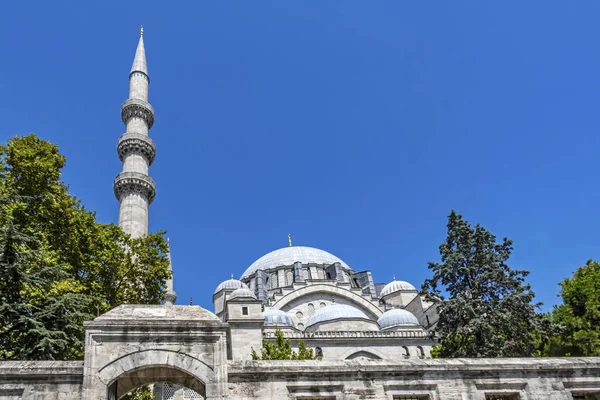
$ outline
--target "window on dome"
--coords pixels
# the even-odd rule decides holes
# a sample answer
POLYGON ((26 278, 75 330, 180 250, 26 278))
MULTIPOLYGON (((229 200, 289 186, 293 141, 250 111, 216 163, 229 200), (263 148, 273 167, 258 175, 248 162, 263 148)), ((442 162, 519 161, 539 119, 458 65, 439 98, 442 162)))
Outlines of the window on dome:
POLYGON ((248 307, 242 307, 242 315, 248 315, 248 307))

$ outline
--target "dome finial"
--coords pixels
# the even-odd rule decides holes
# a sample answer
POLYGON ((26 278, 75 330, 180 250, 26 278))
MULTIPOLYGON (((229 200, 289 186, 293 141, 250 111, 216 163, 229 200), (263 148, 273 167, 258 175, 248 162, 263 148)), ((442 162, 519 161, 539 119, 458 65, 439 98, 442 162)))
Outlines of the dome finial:
POLYGON ((292 247, 291 233, 290 235, 288 232, 288 241, 289 247, 292 247))
POLYGON ((231 275, 231 279, 234 279, 234 275, 232 273, 231 275))
POLYGON ((396 281, 396 278, 394 274, 393 279, 393 281, 396 281))
POLYGON ((144 30, 143 25, 141 25, 140 32, 140 36, 143 36, 144 34, 144 30))

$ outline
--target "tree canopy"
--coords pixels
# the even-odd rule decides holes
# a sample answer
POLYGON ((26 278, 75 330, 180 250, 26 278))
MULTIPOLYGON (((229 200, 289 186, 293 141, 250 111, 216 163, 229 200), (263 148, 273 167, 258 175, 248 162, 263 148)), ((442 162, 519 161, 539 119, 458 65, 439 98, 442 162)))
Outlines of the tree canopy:
POLYGON ((561 327, 560 333, 551 339, 549 350, 550 355, 557 356, 569 355, 574 356, 600 356, 600 263, 590 259, 585 265, 577 269, 571 278, 567 278, 560 283, 561 290, 560 295, 564 303, 554 308, 552 315, 553 320, 561 327))
POLYGON ((31 134, 10 139, 6 145, 0 146, 0 359, 77 359, 83 357, 84 321, 123 303, 157 304, 163 299, 165 282, 170 275, 167 256, 168 246, 162 231, 139 238, 132 238, 115 225, 99 223, 94 213, 86 209, 78 198, 69 193, 69 188, 61 179, 61 171, 67 161, 56 146, 31 134))
POLYGON ((501 243, 496 243, 496 237, 479 224, 472 228, 454 209, 448 217, 447 238, 439 247, 441 262, 431 262, 427 265, 433 273, 432 278, 426 280, 422 287, 427 299, 435 303, 440 313, 440 318, 434 329, 434 333, 440 344, 435 353, 444 358, 467 357, 507 357, 530 356, 534 354, 543 319, 541 314, 535 313, 539 304, 533 304, 534 294, 529 285, 524 282, 529 272, 520 270, 512 270, 506 263, 513 249, 511 240, 504 238, 501 243))

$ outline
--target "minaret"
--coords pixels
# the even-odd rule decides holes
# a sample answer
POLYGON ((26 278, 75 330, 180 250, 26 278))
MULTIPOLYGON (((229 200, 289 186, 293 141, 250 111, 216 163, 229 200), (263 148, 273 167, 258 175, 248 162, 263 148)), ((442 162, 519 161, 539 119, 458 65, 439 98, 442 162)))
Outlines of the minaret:
POLYGON ((168 271, 170 271, 172 276, 167 280, 166 285, 166 292, 164 304, 172 306, 175 302, 177 298, 176 293, 173 286, 173 274, 171 258, 170 244, 170 240, 167 238, 168 248, 168 258, 169 262, 168 271))
POLYGON ((114 184, 114 192, 120 203, 119 216, 119 226, 134 238, 143 236, 148 233, 148 208, 155 196, 155 183, 148 175, 148 169, 154 160, 156 152, 154 142, 149 138, 148 133, 154 122, 154 111, 148 102, 148 94, 149 78, 146 61, 142 27, 140 31, 140 36, 129 78, 129 98, 123 103, 121 112, 122 120, 126 127, 125 133, 119 138, 117 147, 119 158, 123 163, 122 172, 115 177, 114 184))

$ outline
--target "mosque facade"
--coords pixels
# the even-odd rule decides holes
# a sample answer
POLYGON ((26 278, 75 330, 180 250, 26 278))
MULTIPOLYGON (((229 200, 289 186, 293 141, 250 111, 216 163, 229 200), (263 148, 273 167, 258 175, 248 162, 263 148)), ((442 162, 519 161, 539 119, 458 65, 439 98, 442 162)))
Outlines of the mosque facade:
MULTIPOLYGON (((139 387, 151 385, 156 398, 162 400, 204 399, 375 400, 518 400, 600 400, 600 358, 431 359, 431 349, 435 342, 430 333, 439 319, 436 307, 424 299, 412 284, 394 279, 390 282, 376 283, 370 271, 357 270, 326 250, 293 245, 289 237, 289 245, 266 254, 247 267, 238 279, 231 278, 219 284, 213 294, 213 312, 198 306, 177 305, 172 278, 167 282, 165 303, 160 305, 122 305, 86 323, 84 361, 0 361, 0 400, 117 400, 139 387), (315 351, 316 360, 252 361, 252 349, 260 353, 264 341, 273 341, 278 329, 296 348, 301 340, 315 351)), ((117 153, 124 166, 113 182, 115 195, 119 201, 119 225, 134 238, 148 234, 149 207, 157 192, 149 171, 157 150, 148 134, 154 122, 154 111, 148 100, 150 77, 148 72, 142 29, 129 78, 129 98, 123 103, 121 115, 126 131, 118 140, 117 153)))
POLYGON ((290 240, 289 246, 271 252, 261 257, 248 267, 238 280, 233 278, 218 285, 213 296, 214 312, 222 321, 230 326, 228 349, 229 357, 234 360, 249 360, 252 349, 260 350, 263 340, 274 340, 277 328, 290 340, 294 348, 300 340, 313 349, 321 360, 342 360, 365 359, 380 360, 421 359, 430 358, 433 341, 430 332, 439 318, 434 304, 426 301, 410 283, 397 280, 384 284, 375 283, 370 271, 355 271, 341 259, 321 249, 292 245, 290 240))

